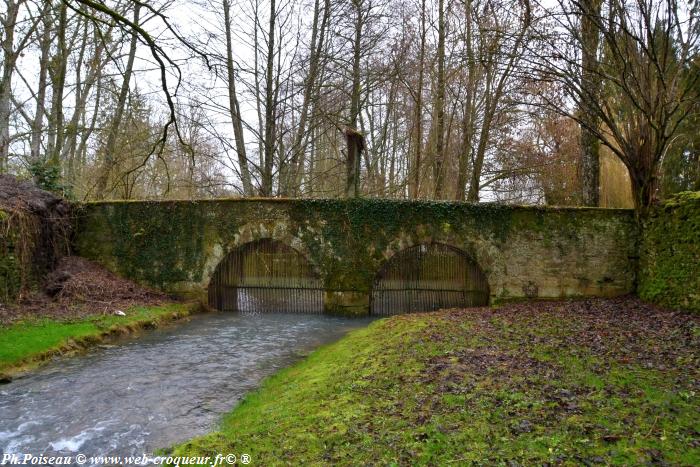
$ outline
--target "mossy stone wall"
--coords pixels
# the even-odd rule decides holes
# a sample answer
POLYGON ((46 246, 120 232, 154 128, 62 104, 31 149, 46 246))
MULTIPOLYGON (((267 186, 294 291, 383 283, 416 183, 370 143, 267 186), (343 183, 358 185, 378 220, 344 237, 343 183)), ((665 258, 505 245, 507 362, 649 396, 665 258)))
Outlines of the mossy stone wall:
POLYGON ((640 248, 640 260, 638 292, 641 298, 668 307, 700 311, 700 192, 685 192, 675 196, 653 210, 644 224, 640 248))
POLYGON ((345 314, 367 314, 373 281, 381 266, 400 250, 421 243, 440 242, 462 249, 479 264, 488 279, 492 303, 529 298, 548 298, 619 295, 632 292, 635 284, 636 225, 632 211, 606 209, 521 207, 443 202, 378 200, 320 200, 231 199, 227 200, 87 203, 81 206, 75 237, 75 253, 98 261, 125 276, 173 293, 204 298, 209 280, 220 261, 232 250, 248 242, 263 238, 272 238, 295 248, 309 260, 326 285, 326 311, 345 314))
POLYGON ((14 301, 20 293, 23 283, 22 267, 19 253, 17 245, 19 233, 11 221, 11 215, 12 214, 0 209, 0 304, 14 301))

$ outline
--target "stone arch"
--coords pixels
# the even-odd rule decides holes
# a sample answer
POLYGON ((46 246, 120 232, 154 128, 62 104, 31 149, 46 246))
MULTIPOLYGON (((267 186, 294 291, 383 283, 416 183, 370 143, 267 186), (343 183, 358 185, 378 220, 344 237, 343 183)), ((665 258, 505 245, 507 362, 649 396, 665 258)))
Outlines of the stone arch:
POLYGON ((209 307, 224 311, 323 313, 324 295, 322 280, 312 267, 310 261, 295 249, 280 241, 268 238, 264 238, 248 242, 229 252, 221 261, 213 273, 207 290, 209 307))
POLYGON ((375 276, 384 264, 391 260, 393 256, 405 249, 416 245, 434 243, 441 243, 460 250, 476 263, 486 277, 489 287, 491 297, 495 297, 498 291, 502 286, 502 280, 507 274, 507 267, 500 248, 494 243, 493 239, 485 238, 478 234, 470 235, 458 235, 454 232, 443 232, 439 234, 427 234, 423 232, 432 230, 424 226, 418 225, 414 232, 403 233, 389 243, 382 253, 382 260, 376 264, 374 272, 375 276))
POLYGON ((280 242, 302 255, 311 266, 315 273, 321 276, 321 270, 313 260, 310 252, 303 241, 297 236, 291 233, 287 224, 283 222, 276 222, 272 224, 256 223, 247 223, 238 228, 236 232, 225 241, 212 242, 204 263, 204 270, 202 276, 202 287, 207 288, 216 269, 223 260, 232 252, 248 243, 264 239, 268 239, 280 242))
POLYGON ((376 272, 372 286, 370 304, 370 313, 384 315, 417 311, 429 311, 441 308, 476 306, 488 305, 490 296, 488 279, 472 254, 449 243, 431 241, 409 245, 398 251, 394 251, 376 272))

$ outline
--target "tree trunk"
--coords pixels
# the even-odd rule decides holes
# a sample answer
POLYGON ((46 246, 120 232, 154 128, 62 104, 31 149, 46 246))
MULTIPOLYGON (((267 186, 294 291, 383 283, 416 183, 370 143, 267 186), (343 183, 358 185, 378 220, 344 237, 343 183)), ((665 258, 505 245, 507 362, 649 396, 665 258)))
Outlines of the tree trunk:
MULTIPOLYGON (((455 195, 456 200, 461 201, 465 200, 469 166, 472 155, 472 141, 473 137, 472 122, 472 104, 471 95, 468 95, 465 100, 463 120, 462 121, 462 137, 458 163, 458 172, 455 195)), ((472 90, 467 92, 471 94, 472 90)))
POLYGON ((64 120, 63 101, 67 68, 68 50, 66 41, 67 21, 67 4, 61 3, 59 10, 59 16, 57 30, 57 50, 56 54, 53 58, 52 95, 52 100, 51 111, 49 121, 49 132, 48 165, 58 170, 62 167, 60 157, 64 140, 64 120))
POLYGON ((462 124, 462 137, 460 150, 459 154, 457 183, 455 193, 455 199, 459 201, 465 201, 469 164, 472 157, 472 143, 474 134, 475 106, 473 105, 476 91, 476 60, 475 62, 472 41, 472 4, 471 0, 467 0, 465 6, 466 33, 465 37, 466 53, 467 53, 465 70, 468 75, 467 81, 465 101, 463 109, 462 124))
POLYGON ((235 83, 235 73, 233 59, 233 52, 230 11, 230 4, 229 0, 224 0, 223 2, 226 42, 226 59, 228 86, 229 112, 231 117, 238 160, 241 179, 243 186, 243 194, 250 197, 253 193, 253 188, 249 169, 243 129, 243 124, 235 83))
POLYGON ((646 175, 650 172, 641 170, 639 171, 629 170, 630 174, 632 193, 634 202, 635 212, 638 220, 644 219, 648 213, 649 209, 653 204, 657 186, 657 181, 655 177, 650 178, 646 175))
MULTIPOLYGON (((115 113, 112 120, 105 150, 105 156, 97 183, 95 195, 99 199, 104 199, 107 194, 107 187, 111 172, 116 163, 115 151, 122 120, 130 88, 130 80, 133 72, 133 68, 138 41, 136 33, 132 33, 130 43, 129 54, 122 84, 118 98, 115 113)), ((134 4, 133 22, 138 25, 140 16, 140 4, 134 4)))
POLYGON ((276 115, 277 105, 275 97, 276 89, 274 75, 274 59, 276 50, 275 41, 276 15, 276 0, 271 0, 270 5, 270 14, 268 34, 266 74, 265 83, 265 120, 264 143, 263 170, 261 184, 261 196, 272 196, 273 178, 273 166, 276 142, 276 115))
MULTIPOLYGON (((352 81, 350 115, 350 130, 357 133, 357 129, 359 120, 361 93, 361 46, 363 22, 361 0, 353 0, 353 4, 356 16, 355 21, 355 31, 353 44, 352 81)), ((359 196, 360 162, 361 150, 354 151, 356 144, 351 144, 350 138, 348 138, 347 171, 346 196, 359 196)))
POLYGON ((80 142, 76 151, 79 158, 79 162, 77 170, 79 176, 87 162, 87 154, 88 142, 96 127, 102 100, 102 88, 101 84, 102 76, 102 68, 97 69, 96 84, 97 82, 96 93, 90 123, 81 133, 80 142))
MULTIPOLYGON (((62 160, 67 161, 67 166, 65 172, 65 178, 69 186, 72 185, 75 179, 74 175, 74 162, 75 150, 77 145, 78 125, 85 110, 85 102, 90 91, 90 73, 88 72, 83 82, 83 65, 88 39, 88 25, 87 21, 81 19, 83 30, 80 48, 77 60, 75 66, 75 88, 74 92, 75 96, 75 107, 69 123, 66 129, 66 144, 64 144, 61 156, 62 160)), ((93 58, 97 60, 97 54, 93 58)))
POLYGON ((599 25, 602 0, 582 0, 581 5, 581 22, 580 26, 582 78, 581 87, 582 91, 581 108, 581 134, 580 138, 581 150, 581 175, 582 198, 583 204, 587 206, 599 206, 599 182, 600 162, 599 158, 600 142, 593 129, 599 129, 600 122, 593 105, 600 97, 600 77, 597 72, 598 62, 598 52, 600 41, 599 25))
POLYGON ((421 0, 420 37, 420 47, 418 63, 419 67, 418 74, 418 84, 416 92, 414 115, 414 129, 413 140, 414 150, 413 183, 409 185, 409 196, 414 199, 420 197, 420 178, 422 167, 423 116, 423 95, 425 64, 426 36, 426 0, 421 0))
POLYGON ((345 132, 347 143, 347 150, 348 154, 347 163, 347 183, 346 185, 345 196, 349 198, 355 198, 359 196, 359 174, 358 170, 359 164, 355 161, 359 161, 361 154, 364 149, 364 146, 362 134, 351 128, 347 128, 345 132))
POLYGON ((0 78, 0 173, 6 173, 9 156, 10 136, 9 132, 12 94, 12 77, 17 57, 14 45, 15 30, 20 4, 20 2, 9 1, 6 5, 7 9, 5 19, 1 22, 5 32, 2 44, 3 59, 2 66, 2 75, 0 78))
POLYGON ((324 46, 326 30, 330 16, 331 0, 325 0, 323 16, 319 27, 319 17, 320 1, 316 0, 314 7, 314 15, 310 48, 309 69, 303 92, 303 101, 298 124, 292 148, 292 154, 290 162, 289 173, 284 176, 284 195, 297 195, 300 188, 297 183, 299 170, 302 170, 304 153, 306 149, 305 141, 307 141, 307 122, 312 99, 317 99, 319 96, 313 96, 319 72, 321 55, 324 46))
POLYGON ((483 120, 481 126, 478 143, 472 169, 472 175, 467 200, 473 202, 479 202, 480 183, 486 151, 490 142, 490 138, 493 124, 499 105, 504 94, 505 87, 520 57, 520 49, 530 25, 530 13, 529 4, 525 2, 525 9, 521 27, 512 49, 509 53, 508 60, 505 66, 501 71, 499 64, 501 57, 497 57, 487 65, 486 76, 486 85, 483 120))
POLYGON ((30 157, 33 164, 41 160, 41 147, 43 124, 46 111, 46 96, 47 82, 49 63, 49 56, 51 44, 51 22, 50 11, 51 3, 47 2, 42 12, 43 24, 43 28, 40 41, 40 48, 41 52, 40 59, 36 106, 34 120, 32 123, 32 132, 30 144, 30 157))
POLYGON ((439 0, 438 5, 438 33, 437 56, 437 86, 435 104, 435 116, 436 120, 435 141, 434 182, 434 193, 435 199, 442 199, 443 195, 443 168, 445 157, 445 117, 444 113, 446 85, 445 72, 445 49, 446 29, 444 5, 444 0, 439 0))

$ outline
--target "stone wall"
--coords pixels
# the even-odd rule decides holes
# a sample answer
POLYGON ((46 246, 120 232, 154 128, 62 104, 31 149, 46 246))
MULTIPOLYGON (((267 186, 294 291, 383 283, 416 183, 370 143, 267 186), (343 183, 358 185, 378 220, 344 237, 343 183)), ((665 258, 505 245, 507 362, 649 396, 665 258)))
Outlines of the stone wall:
POLYGON ((376 273, 398 251, 420 243, 441 242, 461 249, 476 261, 488 278, 491 303, 530 298, 550 298, 617 295, 634 292, 637 231, 633 213, 629 210, 525 207, 441 202, 375 200, 317 200, 231 199, 229 200, 89 203, 81 206, 75 242, 76 253, 102 263, 114 271, 141 282, 174 293, 204 298, 209 280, 218 264, 227 253, 248 242, 263 238, 271 238, 285 243, 303 254, 320 274, 326 289, 326 308, 328 312, 348 314, 368 313, 370 292, 376 273))
POLYGON ((677 195, 654 209, 644 224, 640 248, 640 260, 638 292, 641 298, 668 307, 700 311, 700 192, 686 192, 677 195))
POLYGON ((25 282, 19 246, 19 233, 17 227, 12 218, 12 213, 4 210, 0 210, 0 304, 11 302, 17 298, 25 282))

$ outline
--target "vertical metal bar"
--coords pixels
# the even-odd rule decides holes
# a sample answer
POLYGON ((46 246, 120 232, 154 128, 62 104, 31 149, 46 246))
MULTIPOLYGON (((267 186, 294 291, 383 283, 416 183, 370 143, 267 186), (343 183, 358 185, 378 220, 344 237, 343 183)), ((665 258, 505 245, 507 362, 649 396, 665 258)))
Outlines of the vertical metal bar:
POLYGON ((488 304, 488 284, 484 275, 479 268, 464 252, 443 244, 434 243, 427 245, 419 245, 399 252, 380 270, 375 279, 371 293, 371 313, 384 315, 453 307, 462 307, 488 304))
MULTIPOLYGON (((222 310, 261 311, 286 311, 296 313, 311 312, 318 313, 323 311, 323 297, 322 282, 315 274, 306 259, 297 252, 283 244, 268 239, 247 244, 229 254, 218 267, 210 282, 208 297, 210 305, 222 310)), ((377 275, 370 293, 371 313, 385 315, 450 307, 483 305, 488 303, 488 283, 478 266, 459 250, 440 244, 429 244, 409 248, 396 254, 377 275)))

